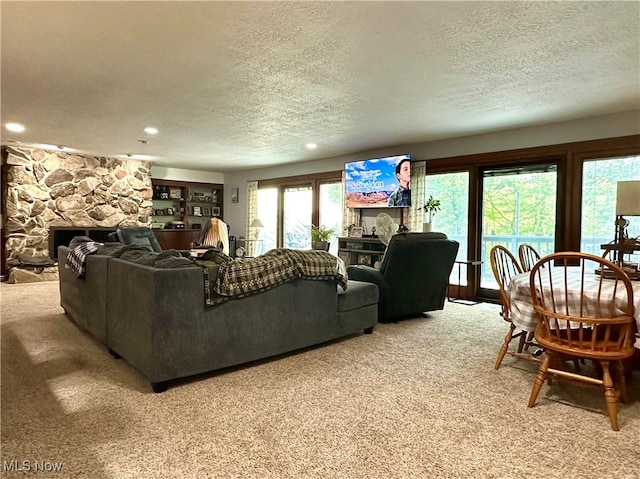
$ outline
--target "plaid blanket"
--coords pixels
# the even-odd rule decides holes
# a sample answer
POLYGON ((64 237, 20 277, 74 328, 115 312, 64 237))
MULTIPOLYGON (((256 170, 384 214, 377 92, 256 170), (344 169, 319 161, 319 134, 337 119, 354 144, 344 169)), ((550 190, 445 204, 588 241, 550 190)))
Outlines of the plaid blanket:
POLYGON ((97 252, 101 245, 103 243, 91 241, 82 242, 72 249, 68 255, 66 267, 70 269, 78 278, 83 278, 86 270, 85 262, 88 255, 97 252))
POLYGON ((326 251, 310 250, 275 249, 255 258, 233 259, 224 254, 214 250, 202 259, 195 261, 203 268, 205 279, 205 302, 208 306, 219 304, 230 299, 236 299, 266 291, 274 287, 297 278, 315 280, 324 280, 335 281, 346 291, 347 283, 346 271, 340 265, 340 260, 326 251))

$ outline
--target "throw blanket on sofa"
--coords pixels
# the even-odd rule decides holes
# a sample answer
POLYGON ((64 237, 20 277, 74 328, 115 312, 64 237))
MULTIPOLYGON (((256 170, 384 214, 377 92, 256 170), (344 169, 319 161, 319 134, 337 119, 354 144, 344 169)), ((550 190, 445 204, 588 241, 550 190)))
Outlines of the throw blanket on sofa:
POLYGON ((66 267, 70 269, 78 278, 83 278, 86 270, 85 264, 87 256, 97 252, 102 245, 102 243, 93 241, 83 241, 74 243, 72 239, 70 246, 77 244, 68 255, 66 267))
POLYGON ((326 251, 310 250, 274 249, 256 258, 238 259, 233 259, 218 251, 212 250, 201 259, 195 261, 203 268, 205 279, 205 303, 209 306, 219 304, 230 299, 236 299, 265 291, 279 285, 297 278, 316 280, 329 280, 336 281, 345 291, 347 286, 346 272, 340 265, 340 260, 326 251))

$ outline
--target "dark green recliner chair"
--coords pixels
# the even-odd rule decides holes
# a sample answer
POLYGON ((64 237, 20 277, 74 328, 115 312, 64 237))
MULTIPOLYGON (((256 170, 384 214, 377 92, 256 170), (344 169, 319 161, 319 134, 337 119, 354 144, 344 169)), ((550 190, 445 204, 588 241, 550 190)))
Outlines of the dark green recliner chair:
POLYGON ((373 283, 377 284, 379 289, 378 322, 388 322, 396 318, 419 315, 424 312, 443 309, 446 297, 450 274, 460 245, 457 241, 447 239, 444 233, 400 233, 392 236, 385 253, 380 270, 366 266, 349 266, 347 270, 349 279, 373 283))
MULTIPOLYGON (((123 228, 118 228, 116 232, 117 240, 126 245, 136 244, 145 247, 150 250, 156 252, 162 252, 162 248, 154 234, 152 229, 145 227, 127 227, 123 228)), ((112 240, 111 236, 108 240, 112 240)))

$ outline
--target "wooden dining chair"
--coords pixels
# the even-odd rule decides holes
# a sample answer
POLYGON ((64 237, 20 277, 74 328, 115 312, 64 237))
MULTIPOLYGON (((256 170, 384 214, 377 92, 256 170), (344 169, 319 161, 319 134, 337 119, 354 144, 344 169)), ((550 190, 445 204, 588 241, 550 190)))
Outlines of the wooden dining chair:
POLYGON ((521 268, 523 272, 531 271, 533 266, 541 257, 534 247, 528 244, 524 243, 519 246, 518 252, 520 263, 521 268))
POLYGON ((527 332, 523 331, 514 334, 516 327, 512 324, 510 305, 510 299, 506 291, 506 287, 513 276, 521 274, 522 270, 515 256, 505 247, 501 245, 495 245, 490 252, 490 261, 492 270, 496 281, 499 287, 501 310, 500 316, 511 325, 501 346, 494 368, 499 369, 505 355, 522 356, 525 346, 527 332), (519 342, 516 351, 509 351, 510 342, 515 338, 519 338, 519 342))
POLYGON ((553 375, 603 386, 606 406, 613 430, 618 431, 617 399, 625 400, 626 388, 622 361, 634 355, 633 332, 635 323, 634 316, 633 288, 630 279, 618 266, 602 257, 585 253, 565 252, 548 255, 534 265, 530 275, 530 285, 532 298, 537 317, 535 340, 546 351, 534 382, 528 406, 533 408, 544 381, 553 375), (560 369, 563 363, 558 359, 568 356, 593 360, 600 365, 602 378, 560 369), (606 278, 594 272, 608 270, 606 278))

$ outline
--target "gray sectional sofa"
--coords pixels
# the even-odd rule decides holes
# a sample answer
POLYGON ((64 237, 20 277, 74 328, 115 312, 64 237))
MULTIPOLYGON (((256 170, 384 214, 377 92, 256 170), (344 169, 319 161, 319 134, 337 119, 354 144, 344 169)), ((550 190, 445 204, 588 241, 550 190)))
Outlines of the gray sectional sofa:
POLYGON ((150 381, 155 392, 166 390, 168 381, 258 360, 362 332, 371 333, 377 321, 378 287, 372 284, 349 280, 347 290, 343 291, 334 281, 295 279, 262 293, 228 301, 215 306, 205 306, 202 269, 196 265, 167 269, 140 264, 116 257, 96 254, 87 256, 85 277, 79 279, 66 265, 70 248, 61 245, 58 250, 61 304, 65 311, 77 324, 107 346, 114 356, 120 356, 137 369, 150 381))

